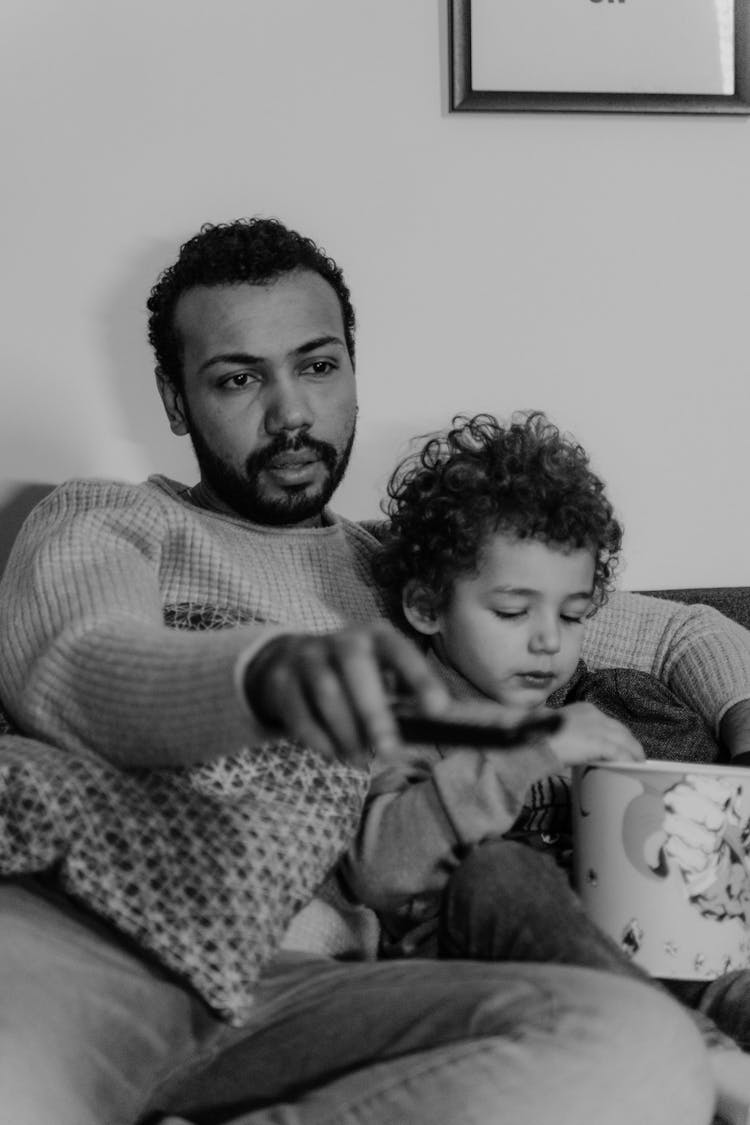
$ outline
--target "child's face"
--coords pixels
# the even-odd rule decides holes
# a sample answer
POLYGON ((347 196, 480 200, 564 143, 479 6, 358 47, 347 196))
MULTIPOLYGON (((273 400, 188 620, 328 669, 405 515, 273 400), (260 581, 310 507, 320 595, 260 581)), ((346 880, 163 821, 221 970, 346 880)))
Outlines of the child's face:
POLYGON ((584 618, 592 606, 595 560, 593 552, 586 549, 566 551, 534 539, 520 540, 498 532, 489 540, 478 573, 455 580, 449 606, 435 618, 435 644, 438 654, 487 696, 504 705, 531 710, 545 702, 551 693, 571 679, 579 659, 584 633, 584 618))

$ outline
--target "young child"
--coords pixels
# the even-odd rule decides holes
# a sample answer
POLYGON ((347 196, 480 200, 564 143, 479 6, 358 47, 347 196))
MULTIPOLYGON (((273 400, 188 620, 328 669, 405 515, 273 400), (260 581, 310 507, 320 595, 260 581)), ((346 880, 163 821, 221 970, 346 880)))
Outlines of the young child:
MULTIPOLYGON (((622 723, 585 700, 587 683, 604 699, 616 694, 604 675, 587 673, 580 662, 586 620, 603 603, 611 586, 623 534, 600 480, 591 470, 586 452, 538 412, 503 426, 491 415, 461 418, 400 465, 388 486, 390 529, 376 564, 376 577, 391 600, 395 617, 424 640, 429 659, 457 698, 478 707, 499 704, 511 722, 565 700, 573 685, 576 702, 565 704, 560 732, 509 751, 424 746, 404 752, 397 761, 378 763, 358 839, 343 868, 356 898, 377 910, 383 929, 382 954, 548 961, 587 965, 643 978, 643 972, 585 916, 554 856, 528 845, 568 822, 568 766, 598 759, 638 759, 645 756, 639 740, 622 723)), ((725 1056, 732 1055, 731 1080, 750 1090, 745 1059, 737 1051, 720 1050, 722 1083, 726 1080, 725 1056)), ((711 761, 717 749, 698 719, 692 728, 695 756, 711 761)), ((723 1048, 735 1046, 705 1020, 706 1040, 723 1048)), ((660 685, 644 675, 645 686, 659 699, 660 685)), ((665 705, 686 711, 663 688, 665 705)), ((636 731, 646 741, 648 723, 636 731)))
MULTIPOLYGON (((500 704, 509 722, 523 719, 544 706, 551 695, 562 692, 578 670, 586 618, 601 604, 611 586, 622 535, 601 481, 591 472, 585 452, 537 413, 505 427, 489 415, 456 419, 452 429, 430 438, 422 449, 401 464, 389 484, 389 534, 376 561, 376 577, 391 602, 395 619, 424 639, 430 661, 455 698, 476 706, 500 704)), ((567 778, 558 773, 572 764, 600 758, 643 758, 642 748, 626 727, 586 702, 565 707, 565 723, 557 734, 510 752, 421 747, 387 763, 377 763, 366 816, 349 872, 356 894, 380 913, 387 951, 401 955, 427 949, 438 937, 439 908, 448 877, 464 867, 467 850, 489 840, 502 840, 512 828, 554 830, 557 813, 567 819, 567 778)))

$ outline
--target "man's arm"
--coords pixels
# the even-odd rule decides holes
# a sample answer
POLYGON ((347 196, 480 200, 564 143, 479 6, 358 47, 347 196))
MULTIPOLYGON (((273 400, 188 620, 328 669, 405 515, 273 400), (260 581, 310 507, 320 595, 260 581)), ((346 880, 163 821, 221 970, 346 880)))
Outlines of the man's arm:
POLYGON ((656 675, 686 704, 699 712, 732 755, 750 749, 748 708, 750 704, 750 632, 710 607, 677 603, 633 593, 616 592, 587 624, 582 657, 592 669, 617 666, 633 668, 656 675))
POLYGON ((165 517, 158 504, 136 488, 85 482, 60 488, 35 509, 17 538, 0 587, 0 698, 24 734, 73 750, 95 751, 119 765, 156 767, 188 764, 236 750, 253 738, 260 740, 267 732, 254 718, 238 686, 238 669, 268 633, 253 626, 195 632, 166 627, 158 581, 160 542, 158 530, 165 517))
MULTIPOLYGON (((98 482, 74 482, 57 490, 34 511, 18 537, 0 587, 0 699, 24 734, 74 750, 93 750, 119 765, 159 767, 196 764, 281 735, 304 741, 325 756, 364 765, 372 749, 386 751, 397 742, 384 682, 391 675, 428 710, 439 710, 448 697, 412 643, 384 622, 315 636, 255 623, 222 628, 182 629, 166 626, 160 572, 174 564, 174 552, 189 550, 181 523, 173 531, 169 556, 164 558, 165 524, 179 511, 142 487, 98 482)), ((217 576, 199 555, 186 592, 190 604, 215 586, 217 576)))

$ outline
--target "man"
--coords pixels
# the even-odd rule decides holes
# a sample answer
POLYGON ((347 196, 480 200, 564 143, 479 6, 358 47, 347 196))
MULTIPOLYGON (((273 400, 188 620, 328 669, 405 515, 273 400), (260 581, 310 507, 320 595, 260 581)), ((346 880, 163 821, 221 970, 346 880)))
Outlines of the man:
MULTIPOLYGON (((190 435, 200 467, 200 483, 191 489, 157 477, 142 485, 71 481, 36 508, 19 537, 0 590, 0 694, 19 732, 0 743, 7 822, 5 872, 45 872, 7 880, 0 889, 0 969, 3 1011, 0 1087, 6 1112, 25 1125, 131 1125, 161 1112, 182 1113, 195 1122, 348 1122, 486 1125, 502 1120, 607 1121, 706 1125, 713 1102, 705 1055, 690 1021, 673 1002, 639 985, 565 966, 363 961, 369 938, 365 913, 330 891, 297 914, 276 957, 276 929, 261 926, 282 888, 304 870, 307 881, 284 901, 302 904, 352 837, 364 793, 368 758, 399 749, 387 689, 398 683, 430 714, 448 705, 415 649, 388 624, 368 570, 375 541, 366 529, 331 515, 326 505, 346 467, 355 429, 354 314, 341 271, 310 241, 268 219, 203 228, 156 284, 149 301, 159 389, 174 433, 190 435), (256 856, 269 843, 252 818, 271 810, 275 836, 264 898, 252 900, 264 935, 256 977, 244 977, 240 958, 254 916, 241 914, 256 856), (60 777, 59 790, 47 788, 39 762, 60 777)), ((703 694, 715 722, 749 694, 750 658, 742 632, 707 614, 627 601, 600 627, 618 662, 655 664, 678 687, 704 681, 705 652, 732 652, 738 664, 708 678, 703 694), (696 636, 695 655, 672 642, 696 636)))

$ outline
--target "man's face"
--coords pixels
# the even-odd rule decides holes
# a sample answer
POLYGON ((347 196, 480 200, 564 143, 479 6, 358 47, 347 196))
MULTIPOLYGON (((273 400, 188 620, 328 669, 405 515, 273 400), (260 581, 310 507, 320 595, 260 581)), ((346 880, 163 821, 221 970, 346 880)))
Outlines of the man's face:
POLYGON ((344 474, 354 438, 357 408, 354 371, 345 341, 343 319, 337 295, 329 283, 313 271, 295 270, 266 285, 243 284, 194 288, 182 295, 175 308, 175 327, 183 346, 183 387, 178 392, 162 378, 159 385, 174 432, 190 434, 203 479, 235 512, 259 524, 290 526, 314 525, 344 474))

